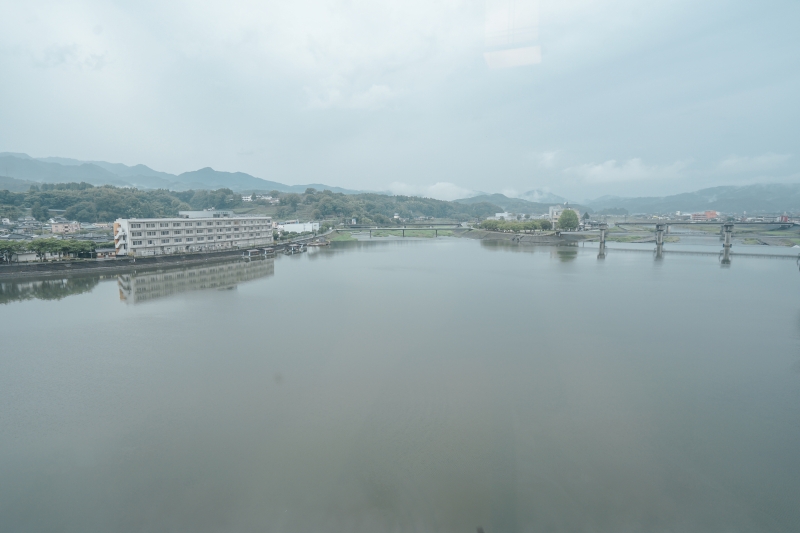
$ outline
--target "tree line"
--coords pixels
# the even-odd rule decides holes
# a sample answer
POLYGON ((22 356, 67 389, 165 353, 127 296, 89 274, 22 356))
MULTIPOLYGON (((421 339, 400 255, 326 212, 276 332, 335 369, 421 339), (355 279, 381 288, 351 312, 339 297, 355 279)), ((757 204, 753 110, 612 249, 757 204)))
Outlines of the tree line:
MULTIPOLYGON (((23 194, 0 190, 0 208, 5 213, 18 215, 20 208, 31 209, 32 216, 43 222, 51 217, 51 210, 64 210, 64 218, 84 222, 109 222, 119 218, 143 218, 176 216, 180 210, 230 209, 243 206, 242 195, 226 188, 213 191, 202 190, 178 192, 165 190, 142 190, 109 186, 95 186, 85 183, 66 183, 35 186, 23 194)), ((394 216, 405 219, 424 217, 447 218, 462 221, 485 218, 503 209, 486 201, 470 205, 421 197, 393 196, 371 193, 348 195, 309 188, 302 194, 271 191, 270 195, 280 201, 275 217, 285 219, 302 212, 306 218, 315 220, 356 218, 359 223, 385 225, 399 222, 394 216)), ((269 205, 265 199, 247 203, 248 206, 269 205)))
POLYGON ((511 221, 499 220, 485 220, 479 224, 479 228, 493 231, 526 232, 531 232, 539 230, 549 230, 553 228, 550 220, 539 220, 511 221))
MULTIPOLYGON (((493 231, 530 232, 540 230, 548 230, 552 229, 552 223, 548 220, 538 219, 536 220, 510 221, 500 220, 485 220, 479 224, 480 228, 493 231)), ((576 229, 579 225, 579 219, 577 213, 571 209, 565 209, 558 218, 557 225, 559 229, 572 230, 576 229)))
POLYGON ((301 210, 307 213, 311 219, 317 220, 334 219, 349 219, 356 218, 358 223, 384 225, 398 224, 403 219, 412 219, 420 217, 446 218, 461 221, 484 218, 502 210, 502 208, 488 202, 469 204, 425 198, 399 195, 394 196, 372 193, 347 195, 326 190, 318 191, 309 187, 303 194, 290 193, 280 195, 280 206, 276 214, 276 218, 286 218, 301 210))
POLYGON ((67 257, 93 256, 96 250, 96 245, 93 241, 63 240, 51 238, 44 239, 35 239, 31 241, 18 241, 0 240, 0 256, 4 262, 11 262, 14 255, 26 252, 34 252, 39 260, 43 260, 47 255, 56 256, 60 259, 66 256, 67 257))
POLYGON ((68 219, 83 222, 109 222, 119 218, 143 218, 176 216, 182 210, 214 208, 219 209, 228 209, 241 205, 241 196, 228 189, 187 191, 179 192, 164 190, 142 190, 109 186, 95 186, 85 183, 66 183, 62 184, 44 184, 40 186, 32 186, 28 192, 16 193, 5 190, 0 191, 0 204, 7 213, 18 213, 20 208, 30 208, 32 216, 40 221, 45 221, 51 217, 50 210, 64 210, 63 216, 68 219))

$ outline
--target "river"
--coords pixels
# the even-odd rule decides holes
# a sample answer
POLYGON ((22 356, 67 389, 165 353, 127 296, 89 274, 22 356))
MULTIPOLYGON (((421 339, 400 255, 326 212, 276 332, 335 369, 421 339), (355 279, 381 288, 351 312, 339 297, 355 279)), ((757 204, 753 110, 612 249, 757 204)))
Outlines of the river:
POLYGON ((341 243, 294 256, 107 277, 3 283, 0 297, 0 529, 11 532, 170 531, 380 532, 384 531, 501 532, 796 531, 800 520, 800 274, 794 260, 736 257, 724 268, 715 256, 668 254, 656 261, 650 247, 612 250, 600 261, 595 248, 518 246, 445 238, 341 243))

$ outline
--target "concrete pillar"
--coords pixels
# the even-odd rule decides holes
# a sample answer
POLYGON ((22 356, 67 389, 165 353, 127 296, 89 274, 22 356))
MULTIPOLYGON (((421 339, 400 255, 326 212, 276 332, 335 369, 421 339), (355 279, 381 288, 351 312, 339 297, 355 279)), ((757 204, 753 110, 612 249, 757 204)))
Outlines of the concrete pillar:
POLYGON ((609 226, 605 223, 601 223, 599 226, 600 232, 600 243, 602 248, 604 249, 606 237, 606 233, 609 226))
POLYGON ((732 245, 732 235, 734 224, 732 223, 725 223, 722 227, 724 237, 724 241, 723 248, 730 249, 732 245))
POLYGON ((656 224, 656 242, 657 246, 662 246, 664 241, 663 237, 664 237, 665 224, 656 224))
POLYGON ((720 261, 722 267, 726 267, 730 266, 731 262, 730 253, 730 247, 724 247, 723 250, 722 256, 720 261))
POLYGON ((600 259, 604 259, 606 255, 605 250, 605 242, 601 240, 597 258, 600 259))
POLYGON ((406 236, 405 235, 405 229, 403 229, 402 232, 402 237, 406 236))
POLYGON ((655 258, 658 262, 659 261, 663 259, 663 243, 659 244, 658 243, 655 252, 655 258))

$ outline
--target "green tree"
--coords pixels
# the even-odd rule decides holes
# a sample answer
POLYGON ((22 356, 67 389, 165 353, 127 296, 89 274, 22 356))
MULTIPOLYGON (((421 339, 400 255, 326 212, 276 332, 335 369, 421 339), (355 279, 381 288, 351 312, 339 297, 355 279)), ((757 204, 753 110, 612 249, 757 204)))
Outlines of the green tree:
POLYGON ((0 257, 4 261, 11 262, 13 255, 18 253, 25 249, 22 243, 15 241, 4 240, 0 240, 0 257))
POLYGON ((579 220, 578 216, 575 211, 569 209, 565 209, 559 217, 558 222, 558 227, 561 229, 572 230, 577 228, 579 224, 579 220))
POLYGON ((301 201, 301 196, 295 193, 291 193, 285 196, 285 202, 292 207, 292 210, 296 210, 298 205, 301 201))
POLYGON ((27 243, 26 244, 25 248, 33 252, 34 252, 39 260, 44 260, 46 254, 52 250, 53 246, 51 242, 56 240, 54 239, 37 239, 27 243))
POLYGON ((38 221, 42 222, 48 220, 50 216, 48 209, 42 207, 41 203, 35 202, 32 207, 31 215, 38 221))
POLYGON ((584 221, 588 221, 590 218, 590 216, 588 211, 585 211, 583 217, 582 217, 584 221))

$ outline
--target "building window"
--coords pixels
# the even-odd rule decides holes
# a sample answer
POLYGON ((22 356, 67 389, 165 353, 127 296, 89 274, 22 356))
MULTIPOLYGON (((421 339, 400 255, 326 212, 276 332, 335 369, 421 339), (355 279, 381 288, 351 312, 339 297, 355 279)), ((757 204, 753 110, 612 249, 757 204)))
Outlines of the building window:
POLYGON ((158 233, 155 231, 148 231, 146 232, 147 236, 154 236, 158 233))
POLYGON ((199 241, 203 241, 204 239, 204 237, 198 237, 197 241, 198 240, 199 241))
POLYGON ((176 223, 178 222, 174 223, 173 222, 173 227, 181 227, 181 223, 176 223))
POLYGON ((154 241, 152 240, 148 240, 147 243, 149 245, 153 245, 154 243, 154 241))
POLYGON ((188 222, 184 224, 186 225, 184 226, 190 227, 194 224, 190 222, 188 222))
POLYGON ((131 228, 141 228, 141 224, 139 223, 134 223, 136 224, 131 224, 131 228))
POLYGON ((142 241, 140 240, 135 240, 131 243, 135 246, 142 245, 142 241))
POLYGON ((225 237, 226 239, 230 239, 231 237, 231 235, 226 235, 225 237))
POLYGON ((138 237, 142 236, 142 232, 140 231, 136 232, 132 232, 132 236, 134 237, 138 237))
POLYGON ((161 240, 162 244, 166 244, 170 242, 170 240, 168 239, 163 239, 161 240))
POLYGON ((160 223, 159 226, 162 227, 169 227, 169 224, 167 223, 160 223))
POLYGON ((175 235, 181 234, 181 230, 174 230, 173 233, 175 235))
POLYGON ((224 237, 221 235, 220 235, 216 237, 218 238, 216 239, 220 240, 224 237))
POLYGON ((146 223, 145 226, 147 228, 154 228, 156 227, 155 223, 146 223))
POLYGON ((194 233, 193 230, 186 230, 186 234, 189 235, 187 234, 192 234, 194 233))
POLYGON ((189 237, 187 239, 186 237, 186 242, 192 242, 193 240, 193 238, 189 237))
POLYGON ((173 240, 175 241, 173 242, 178 243, 182 241, 182 239, 181 238, 177 238, 173 240))

